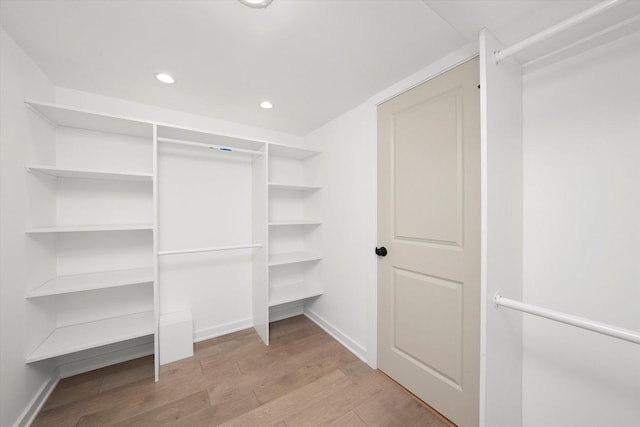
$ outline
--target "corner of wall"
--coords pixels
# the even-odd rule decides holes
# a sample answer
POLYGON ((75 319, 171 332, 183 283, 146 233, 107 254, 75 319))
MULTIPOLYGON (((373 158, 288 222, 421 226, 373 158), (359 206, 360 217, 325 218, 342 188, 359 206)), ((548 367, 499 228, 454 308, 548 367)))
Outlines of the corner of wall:
POLYGON ((16 421, 13 427, 27 427, 31 425, 37 416, 43 406, 61 379, 59 371, 56 369, 49 380, 43 383, 39 390, 35 394, 31 400, 27 405, 16 421))
POLYGON ((367 350, 348 336, 339 329, 310 308, 305 308, 304 315, 310 319, 331 336, 365 363, 367 362, 367 350))
POLYGON ((54 96, 54 87, 42 70, 29 58, 4 29, 0 27, 0 90, 2 94, 0 112, 0 183, 1 203, 0 231, 2 235, 0 255, 0 340, 2 344, 2 356, 0 360, 0 374, 2 378, 0 393, 0 426, 26 425, 42 404, 57 382, 58 376, 54 362, 40 362, 34 366, 25 364, 25 354, 29 353, 32 339, 26 332, 41 333, 48 325, 33 325, 28 318, 30 307, 24 296, 27 284, 27 272, 26 263, 28 238, 25 234, 27 201, 27 186, 24 167, 27 141, 31 138, 28 125, 28 111, 24 104, 24 98, 36 98, 50 101, 54 96))

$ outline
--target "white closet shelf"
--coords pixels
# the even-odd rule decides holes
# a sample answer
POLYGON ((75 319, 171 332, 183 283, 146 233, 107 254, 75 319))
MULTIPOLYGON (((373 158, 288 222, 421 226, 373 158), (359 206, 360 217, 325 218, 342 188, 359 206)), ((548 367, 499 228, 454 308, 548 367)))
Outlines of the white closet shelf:
POLYGON ((321 153, 320 151, 277 144, 275 143, 269 143, 269 154, 282 157, 287 157, 297 159, 305 159, 317 155, 321 153))
POLYGON ((26 169, 32 172, 43 174, 55 177, 86 179, 107 180, 141 182, 152 182, 153 175, 150 173, 140 173, 113 171, 87 170, 70 168, 66 168, 54 166, 30 165, 25 165, 26 169))
POLYGON ((275 254, 270 254, 269 259, 269 266, 274 266, 290 264, 312 261, 314 261, 322 259, 322 255, 318 253, 305 251, 298 251, 294 252, 291 252, 275 254))
POLYGON ((152 138, 153 134, 153 123, 141 121, 119 116, 103 114, 74 108, 63 107, 48 103, 29 100, 25 100, 26 104, 36 111, 48 121, 55 126, 61 126, 134 136, 152 138))
POLYGON ((304 185, 298 185, 278 183, 269 182, 269 189, 289 190, 304 191, 308 191, 317 190, 321 188, 320 186, 304 185))
POLYGON ((269 222, 269 226, 279 226, 300 225, 318 225, 322 223, 322 221, 318 220, 307 220, 304 219, 300 220, 277 220, 271 221, 269 222))
POLYGON ((231 145, 225 145, 209 144, 198 142, 193 141, 181 140, 169 138, 158 137, 157 140, 159 142, 171 143, 181 145, 191 146, 199 148, 205 148, 214 150, 222 152, 237 153, 254 155, 255 156, 264 154, 262 151, 242 148, 238 148, 231 145))
POLYGON ((30 363, 80 351, 154 334, 154 317, 152 311, 144 312, 56 328, 44 341, 38 348, 27 357, 27 363, 30 363))
POLYGON ((322 288, 304 282, 294 284, 271 288, 269 294, 269 305, 270 307, 291 302, 297 301, 316 296, 322 295, 322 288))
POLYGON ((245 139, 223 134, 216 134, 200 129, 187 128, 158 124, 158 141, 165 141, 169 140, 178 141, 182 141, 195 144, 198 146, 204 146, 211 145, 215 147, 225 147, 237 150, 249 150, 251 154, 258 155, 264 154, 265 141, 245 139))
POLYGON ((27 294, 26 299, 64 294, 110 288, 148 283, 152 283, 154 280, 153 268, 149 267, 144 268, 130 269, 71 275, 55 277, 27 294))
POLYGON ((109 225, 63 225, 40 227, 33 228, 25 230, 27 234, 59 233, 78 232, 88 232, 111 231, 129 231, 148 230, 152 230, 153 226, 150 224, 111 224, 109 225))

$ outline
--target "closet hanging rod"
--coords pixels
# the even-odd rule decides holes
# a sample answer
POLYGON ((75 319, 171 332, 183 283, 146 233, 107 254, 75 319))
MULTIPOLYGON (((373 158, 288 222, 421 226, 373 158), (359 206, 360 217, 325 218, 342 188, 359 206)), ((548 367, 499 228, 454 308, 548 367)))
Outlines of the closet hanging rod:
POLYGON ((177 250, 159 251, 158 254, 160 256, 166 255, 185 254, 189 253, 210 252, 224 251, 246 249, 260 248, 264 246, 261 244, 249 244, 245 245, 223 246, 204 248, 200 248, 188 249, 177 250))
POLYGON ((195 142, 183 140, 167 138, 159 137, 157 139, 158 142, 163 142, 182 145, 192 146, 202 148, 206 148, 213 149, 224 152, 231 152, 249 154, 256 155, 260 155, 264 154, 261 151, 229 147, 225 146, 209 144, 195 142))
POLYGON ((537 306, 509 299, 497 294, 494 297, 494 302, 497 307, 504 307, 556 321, 602 334, 630 342, 640 344, 640 332, 630 330, 583 318, 537 306))
POLYGON ((609 0, 600 3, 578 14, 559 23, 510 46, 498 51, 493 52, 496 63, 498 63, 506 58, 515 54, 529 47, 577 25, 614 7, 626 2, 628 0, 609 0))
POLYGON ((640 20, 640 14, 632 17, 604 29, 567 45, 522 64, 522 68, 526 68, 532 65, 569 50, 577 46, 583 45, 591 40, 593 40, 608 34, 625 27, 640 20))

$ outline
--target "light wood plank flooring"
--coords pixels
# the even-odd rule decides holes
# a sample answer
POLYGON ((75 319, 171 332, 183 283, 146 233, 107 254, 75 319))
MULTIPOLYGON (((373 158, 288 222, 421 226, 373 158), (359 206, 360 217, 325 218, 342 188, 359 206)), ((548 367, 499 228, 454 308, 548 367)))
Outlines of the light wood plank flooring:
POLYGON ((162 366, 160 382, 153 382, 153 365, 151 357, 137 359, 61 380, 34 422, 33 427, 48 426, 258 426, 263 427, 324 426, 418 426, 447 427, 452 426, 378 371, 372 370, 307 318, 299 316, 271 324, 271 345, 266 347, 252 329, 242 331, 195 344, 194 357, 162 366))

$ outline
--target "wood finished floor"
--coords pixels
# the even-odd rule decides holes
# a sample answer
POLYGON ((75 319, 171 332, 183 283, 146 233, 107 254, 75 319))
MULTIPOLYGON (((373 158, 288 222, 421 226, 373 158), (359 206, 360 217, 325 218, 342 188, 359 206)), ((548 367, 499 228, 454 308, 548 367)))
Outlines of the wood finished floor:
POLYGON ((367 426, 418 426, 447 427, 451 426, 378 371, 372 370, 307 318, 299 316, 271 324, 271 345, 266 347, 252 329, 242 331, 195 344, 194 357, 162 366, 159 383, 153 382, 153 364, 151 356, 122 363, 61 380, 32 425, 36 427, 47 426, 256 426, 263 427, 324 426, 358 427, 367 426))

